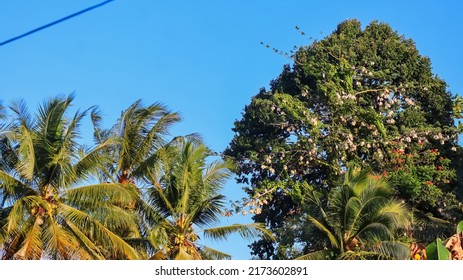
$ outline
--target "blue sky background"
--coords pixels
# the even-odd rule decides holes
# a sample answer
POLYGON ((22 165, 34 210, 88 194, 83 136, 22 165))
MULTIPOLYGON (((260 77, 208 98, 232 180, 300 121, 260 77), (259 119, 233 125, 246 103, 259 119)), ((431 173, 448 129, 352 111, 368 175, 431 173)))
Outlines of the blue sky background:
MULTIPOLYGON (((463 88, 461 64, 463 66, 463 1, 320 1, 286 0, 193 1, 117 0, 105 6, 19 40, 0 47, 0 99, 5 104, 20 98, 25 99, 32 110, 45 99, 60 94, 76 93, 75 107, 84 109, 97 104, 105 115, 104 126, 110 127, 125 108, 141 97, 146 103, 162 102, 172 110, 182 113, 183 121, 172 129, 172 135, 182 135, 194 132, 200 133, 210 147, 219 152, 224 150, 233 136, 231 129, 235 120, 240 118, 244 107, 258 91, 279 74, 284 64, 292 62, 260 45, 261 40, 279 49, 288 51, 294 46, 308 45, 310 41, 295 30, 296 24, 309 36, 320 39, 331 33, 341 21, 351 18, 358 18, 364 26, 373 20, 389 23, 394 30, 415 41, 420 54, 431 57, 434 72, 447 82, 452 93, 461 93, 463 88)), ((100 2, 96 0, 2 0, 0 4, 0 42, 100 2)), ((247 242, 234 235, 228 242, 208 242, 208 244, 233 255, 234 259, 250 259, 247 242)), ((242 187, 230 180, 223 193, 232 200, 243 197, 242 187)), ((249 216, 228 218, 227 223, 250 222, 249 216)), ((83 126, 84 142, 91 142, 91 126, 83 126)))

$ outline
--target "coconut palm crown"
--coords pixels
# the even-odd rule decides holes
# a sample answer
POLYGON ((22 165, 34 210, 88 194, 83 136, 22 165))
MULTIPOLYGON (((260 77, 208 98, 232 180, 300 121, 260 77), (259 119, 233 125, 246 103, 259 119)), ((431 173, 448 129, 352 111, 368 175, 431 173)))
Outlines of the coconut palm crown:
POLYGON ((404 203, 393 198, 393 193, 388 183, 379 176, 370 175, 369 170, 360 170, 350 163, 344 177, 343 182, 331 191, 327 202, 323 202, 323 196, 306 185, 308 192, 305 209, 309 226, 324 235, 327 241, 325 249, 313 252, 300 257, 299 259, 324 259, 329 258, 352 259, 406 259, 410 257, 410 251, 409 247, 395 240, 396 230, 410 227, 411 213, 404 203))
POLYGON ((219 160, 208 162, 208 158, 213 154, 201 141, 198 137, 177 137, 166 147, 165 156, 160 164, 149 172, 146 178, 153 186, 149 191, 149 199, 148 203, 162 215, 162 219, 158 220, 155 227, 150 230, 148 238, 156 253, 152 257, 152 259, 231 259, 230 255, 200 244, 200 237, 224 240, 229 234, 237 232, 243 237, 252 238, 262 235, 268 238, 272 238, 270 233, 260 224, 235 224, 228 226, 210 227, 216 224, 224 212, 224 196, 219 193, 230 174, 230 163, 219 160))
POLYGON ((113 144, 111 138, 90 149, 79 145, 76 141, 79 137, 79 127, 88 110, 83 112, 78 112, 69 118, 67 113, 75 97, 71 96, 52 98, 37 109, 37 113, 34 117, 28 112, 23 102, 14 103, 10 108, 13 114, 12 122, 2 127, 0 142, 0 257, 4 259, 104 259, 113 255, 123 259, 139 259, 138 253, 111 230, 133 223, 132 219, 125 214, 122 208, 132 202, 133 194, 118 184, 98 184, 87 186, 80 185, 91 180, 90 174, 105 164, 100 156, 104 150, 113 144))

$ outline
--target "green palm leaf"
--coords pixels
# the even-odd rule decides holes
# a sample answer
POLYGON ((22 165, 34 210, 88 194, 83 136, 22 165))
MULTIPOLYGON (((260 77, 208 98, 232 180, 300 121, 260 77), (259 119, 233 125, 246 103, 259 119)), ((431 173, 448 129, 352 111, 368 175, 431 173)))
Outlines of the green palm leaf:
POLYGON ((410 259, 410 247, 402 243, 397 242, 393 241, 382 241, 377 243, 372 247, 373 251, 374 252, 378 254, 378 258, 383 259, 403 260, 410 259))
POLYGON ((320 250, 318 251, 312 252, 295 258, 295 260, 326 260, 330 258, 333 253, 332 251, 328 250, 320 250))
POLYGON ((136 195, 134 190, 120 184, 114 183, 106 183, 102 184, 99 184, 74 188, 65 191, 62 196, 65 201, 71 205, 76 205, 82 207, 94 207, 105 204, 108 205, 128 205, 134 202, 136 195))
POLYGON ((82 229, 89 234, 93 235, 93 238, 97 239, 107 250, 111 251, 115 250, 115 253, 120 253, 128 259, 139 259, 139 256, 137 252, 119 236, 115 234, 103 225, 102 223, 81 211, 63 204, 62 203, 59 207, 60 212, 63 217, 70 220, 73 223, 79 228, 82 229))
MULTIPOLYGON (((99 248, 73 223, 69 221, 65 221, 68 228, 69 226, 70 231, 75 237, 78 243, 78 251, 77 253, 80 259, 94 259, 103 260, 104 257, 99 248)), ((70 248, 76 249, 73 243, 70 248)))
POLYGON ((234 233, 238 233, 242 237, 246 239, 255 239, 259 237, 262 237, 266 239, 273 240, 274 238, 271 232, 262 224, 252 223, 254 224, 233 224, 233 225, 210 228, 202 230, 203 233, 206 238, 210 238, 216 240, 225 240, 230 234, 234 233))
POLYGON ((206 246, 201 246, 199 252, 202 258, 202 259, 209 260, 231 260, 231 255, 225 253, 206 246))
POLYGON ((40 237, 42 232, 41 226, 43 222, 38 218, 34 218, 36 219, 31 218, 33 224, 30 230, 26 234, 24 240, 21 245, 21 247, 14 255, 14 259, 39 259, 42 253, 42 241, 40 237))

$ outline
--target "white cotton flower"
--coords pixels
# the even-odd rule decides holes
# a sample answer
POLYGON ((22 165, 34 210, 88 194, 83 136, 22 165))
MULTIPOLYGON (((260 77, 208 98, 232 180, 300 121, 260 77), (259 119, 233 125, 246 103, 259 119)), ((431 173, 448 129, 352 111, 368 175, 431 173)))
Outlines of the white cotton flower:
POLYGON ((413 100, 409 98, 405 98, 405 102, 409 105, 414 105, 414 101, 413 100))

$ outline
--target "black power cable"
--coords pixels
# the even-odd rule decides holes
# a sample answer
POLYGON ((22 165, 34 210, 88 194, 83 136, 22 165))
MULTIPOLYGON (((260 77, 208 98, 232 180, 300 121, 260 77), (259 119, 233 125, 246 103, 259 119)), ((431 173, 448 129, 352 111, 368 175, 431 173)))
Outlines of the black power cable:
POLYGON ((27 36, 39 31, 47 28, 77 16, 92 10, 98 8, 111 2, 116 1, 114 0, 108 0, 106 1, 105 1, 90 7, 62 18, 32 30, 20 35, 7 40, 0 43, 0 46, 7 44, 27 36))

